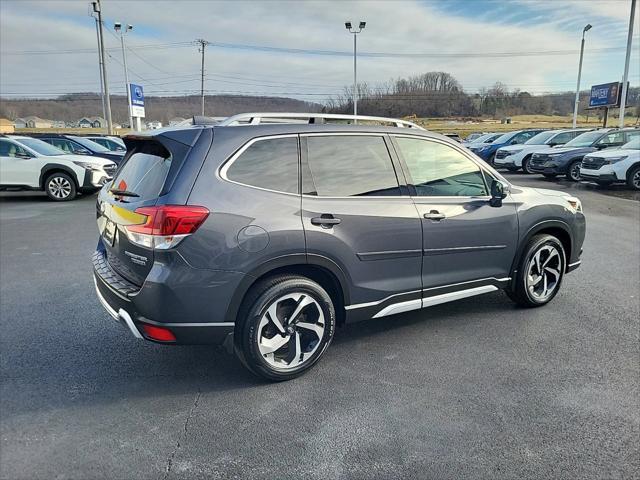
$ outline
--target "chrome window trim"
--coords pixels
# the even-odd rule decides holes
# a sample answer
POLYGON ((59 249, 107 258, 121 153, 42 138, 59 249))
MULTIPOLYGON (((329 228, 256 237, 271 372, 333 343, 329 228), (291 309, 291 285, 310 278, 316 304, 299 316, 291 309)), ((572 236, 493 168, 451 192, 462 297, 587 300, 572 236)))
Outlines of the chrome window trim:
MULTIPOLYGON (((252 145, 260 141, 284 138, 298 138, 299 134, 283 134, 279 135, 273 135, 258 137, 254 137, 243 145, 216 170, 216 177, 224 181, 238 185, 254 189, 291 196, 300 197, 300 193, 293 193, 270 189, 262 187, 246 184, 232 180, 227 177, 228 170, 237 159, 252 145)), ((300 153, 298 144, 298 166, 300 153)), ((300 185, 298 185, 298 190, 300 190, 300 185)))

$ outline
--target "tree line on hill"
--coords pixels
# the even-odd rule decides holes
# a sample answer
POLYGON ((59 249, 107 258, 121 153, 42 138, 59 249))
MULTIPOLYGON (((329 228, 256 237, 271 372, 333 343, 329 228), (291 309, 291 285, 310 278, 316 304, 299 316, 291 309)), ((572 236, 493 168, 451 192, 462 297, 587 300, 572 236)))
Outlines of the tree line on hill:
MULTIPOLYGON (((513 115, 529 114, 548 115, 570 115, 573 111, 575 94, 571 92, 540 94, 536 95, 517 89, 510 90, 500 82, 474 93, 466 93, 456 78, 445 72, 428 72, 420 75, 396 79, 377 87, 372 87, 365 82, 358 84, 358 114, 397 117, 414 115, 418 117, 472 117, 487 116, 498 118, 513 115)), ((327 101, 325 105, 290 98, 261 96, 225 95, 206 96, 205 114, 211 116, 227 116, 237 113, 253 111, 353 113, 352 87, 345 87, 343 93, 327 101)), ((0 117, 12 119, 34 116, 46 119, 72 122, 86 116, 102 116, 102 101, 98 94, 77 93, 65 95, 52 99, 0 99, 0 117)), ((145 99, 146 119, 158 120, 166 124, 174 117, 188 118, 200 113, 201 100, 198 95, 190 96, 156 97, 150 96, 145 99)), ((125 124, 128 120, 125 96, 111 96, 112 114, 115 122, 125 124)), ((640 87, 631 87, 627 104, 631 109, 630 114, 637 117, 640 112, 640 87)), ((585 112, 588 105, 589 91, 583 91, 580 96, 580 111, 585 112)), ((601 111, 594 111, 594 117, 601 111)))
MULTIPOLYGON (((379 87, 372 88, 366 83, 359 83, 357 87, 358 97, 358 114, 395 117, 413 115, 420 117, 469 117, 488 116, 500 118, 505 116, 529 114, 550 115, 567 115, 573 113, 575 97, 575 92, 552 93, 535 95, 519 89, 510 90, 501 81, 488 88, 482 88, 475 94, 466 93, 459 82, 451 75, 445 72, 428 72, 420 75, 390 81, 379 87)), ((335 113, 349 113, 353 111, 353 87, 345 87, 342 94, 329 100, 326 106, 327 111, 335 113)), ((629 91, 627 106, 636 108, 631 113, 637 117, 640 101, 640 87, 631 87, 629 91)), ((585 112, 589 99, 589 91, 583 91, 580 95, 580 111, 585 112)))

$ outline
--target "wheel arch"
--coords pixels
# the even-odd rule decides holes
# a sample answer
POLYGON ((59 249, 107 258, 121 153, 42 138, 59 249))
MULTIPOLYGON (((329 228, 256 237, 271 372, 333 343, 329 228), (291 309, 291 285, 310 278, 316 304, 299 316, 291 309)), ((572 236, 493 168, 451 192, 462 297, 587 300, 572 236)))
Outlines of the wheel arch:
POLYGON ((289 274, 305 276, 318 283, 324 288, 335 303, 336 317, 338 323, 343 323, 345 316, 344 306, 349 304, 350 300, 348 279, 343 270, 333 261, 325 257, 317 255, 294 254, 273 259, 257 267, 246 275, 234 293, 227 310, 226 321, 235 322, 243 301, 251 288, 258 282, 272 276, 282 274, 289 274))
POLYGON ((573 237, 569 225, 560 220, 547 220, 539 223, 531 227, 525 234, 520 241, 517 251, 512 264, 511 271, 512 282, 515 280, 518 266, 526 246, 534 235, 541 234, 548 234, 557 238, 562 244, 565 251, 565 271, 571 259, 573 244, 573 237))
POLYGON ((40 189, 44 189, 45 185, 44 186, 45 181, 51 174, 56 173, 65 173, 69 175, 74 182, 77 189, 81 187, 76 173, 73 169, 66 165, 55 163, 47 163, 42 167, 39 180, 40 189))
POLYGON ((625 176, 627 180, 629 179, 631 174, 633 170, 639 167, 640 167, 640 161, 637 161, 634 163, 628 168, 625 176))

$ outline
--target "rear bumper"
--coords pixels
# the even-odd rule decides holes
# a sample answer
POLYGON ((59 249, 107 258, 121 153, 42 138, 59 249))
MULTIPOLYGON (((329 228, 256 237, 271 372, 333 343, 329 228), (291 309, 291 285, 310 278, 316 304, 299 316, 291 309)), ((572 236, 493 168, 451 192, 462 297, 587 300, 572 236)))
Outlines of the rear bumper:
POLYGON ((128 329, 135 338, 156 341, 145 333, 144 324, 169 329, 176 338, 175 342, 156 342, 160 343, 191 344, 222 344, 234 330, 235 323, 227 321, 222 317, 226 313, 228 300, 231 296, 226 289, 235 285, 235 277, 232 282, 223 274, 218 277, 217 272, 195 269, 190 280, 184 275, 184 269, 193 269, 187 265, 173 265, 171 270, 151 273, 141 288, 132 284, 111 269, 100 246, 93 257, 95 287, 99 300, 111 317, 128 329), (220 286, 219 292, 211 292, 211 285, 215 283, 213 276, 220 286))

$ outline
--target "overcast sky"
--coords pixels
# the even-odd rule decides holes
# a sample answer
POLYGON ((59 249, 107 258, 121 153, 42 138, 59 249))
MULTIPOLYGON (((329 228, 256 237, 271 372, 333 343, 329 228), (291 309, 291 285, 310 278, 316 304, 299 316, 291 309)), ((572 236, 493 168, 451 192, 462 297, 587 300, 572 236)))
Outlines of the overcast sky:
MULTIPOLYGON (((345 31, 344 20, 368 22, 366 28, 358 37, 358 78, 374 86, 394 78, 432 71, 447 71, 456 77, 470 94, 497 81, 532 93, 575 90, 579 46, 582 29, 587 22, 594 25, 587 38, 582 87, 622 79, 631 0, 509 0, 281 1, 205 1, 103 0, 108 72, 112 92, 124 93, 124 77, 119 42, 112 29, 114 21, 133 23, 134 29, 127 37, 130 81, 144 85, 146 94, 177 95, 200 92, 200 55, 196 46, 188 43, 200 37, 213 43, 206 50, 206 88, 209 93, 272 94, 322 102, 352 82, 352 36, 345 31), (405 57, 397 54, 425 54, 405 57), (486 56, 505 52, 506 56, 486 56)), ((61 93, 99 91, 95 25, 86 0, 54 1, 0 0, 0 94, 4 96, 54 96, 61 93)), ((639 11, 637 8, 630 78, 632 86, 640 84, 639 11)))

